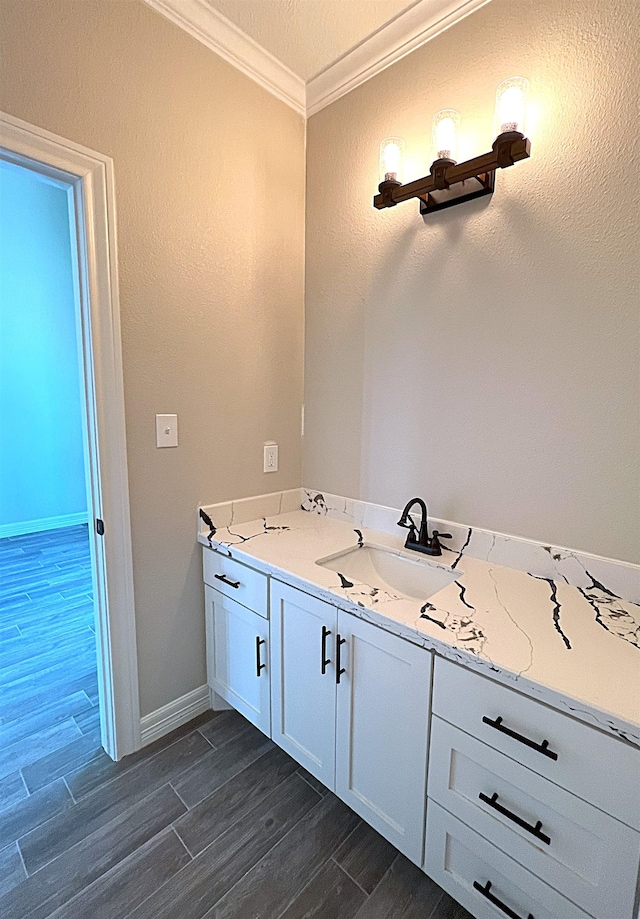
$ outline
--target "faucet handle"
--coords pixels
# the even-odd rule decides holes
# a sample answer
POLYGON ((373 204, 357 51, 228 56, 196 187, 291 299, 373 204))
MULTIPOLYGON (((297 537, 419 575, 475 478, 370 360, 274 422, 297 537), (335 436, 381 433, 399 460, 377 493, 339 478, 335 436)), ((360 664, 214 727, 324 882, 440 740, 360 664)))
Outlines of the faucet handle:
POLYGON ((442 549, 440 541, 440 538, 451 538, 451 534, 440 533, 436 530, 433 530, 431 538, 427 544, 429 547, 429 554, 438 556, 442 554, 442 549))

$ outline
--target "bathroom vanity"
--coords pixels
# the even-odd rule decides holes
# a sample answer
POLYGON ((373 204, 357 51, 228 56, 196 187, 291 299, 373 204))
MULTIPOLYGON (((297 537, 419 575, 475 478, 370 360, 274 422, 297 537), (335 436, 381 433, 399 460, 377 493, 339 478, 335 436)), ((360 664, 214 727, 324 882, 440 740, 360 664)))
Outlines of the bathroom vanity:
POLYGON ((205 508, 200 522, 206 601, 207 672, 213 708, 227 702, 264 732, 479 919, 507 916, 518 919, 632 919, 637 915, 640 854, 640 610, 633 592, 638 571, 630 566, 457 527, 449 549, 439 558, 413 560, 392 528, 393 514, 337 499, 296 491, 205 508), (522 569, 499 564, 506 557, 522 569))

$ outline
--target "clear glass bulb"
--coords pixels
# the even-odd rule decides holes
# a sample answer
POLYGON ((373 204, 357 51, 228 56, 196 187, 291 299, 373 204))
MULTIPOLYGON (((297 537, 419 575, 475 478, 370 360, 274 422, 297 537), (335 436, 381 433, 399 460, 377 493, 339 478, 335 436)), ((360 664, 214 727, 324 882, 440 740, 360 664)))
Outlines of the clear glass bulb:
POLYGON ((460 121, 460 114, 454 110, 442 110, 434 115, 432 126, 432 139, 433 159, 446 159, 457 160, 458 152, 458 137, 460 121))
POLYGON ((529 83, 524 77, 514 77, 503 81, 496 90, 495 135, 510 131, 515 131, 525 134, 526 105, 529 83))
POLYGON ((404 141, 398 137, 390 137, 383 140, 380 147, 380 182, 387 181, 396 181, 402 183, 403 179, 403 171, 404 141))

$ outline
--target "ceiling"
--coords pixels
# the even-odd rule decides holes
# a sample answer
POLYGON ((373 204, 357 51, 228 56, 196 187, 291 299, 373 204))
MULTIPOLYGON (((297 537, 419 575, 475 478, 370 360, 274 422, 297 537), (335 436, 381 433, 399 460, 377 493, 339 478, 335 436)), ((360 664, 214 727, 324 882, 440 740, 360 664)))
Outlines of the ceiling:
POLYGON ((207 0, 208 4, 222 14, 306 82, 328 67, 399 14, 415 4, 417 0, 207 0))
POLYGON ((302 115, 308 117, 335 101, 492 0, 142 0, 302 115))

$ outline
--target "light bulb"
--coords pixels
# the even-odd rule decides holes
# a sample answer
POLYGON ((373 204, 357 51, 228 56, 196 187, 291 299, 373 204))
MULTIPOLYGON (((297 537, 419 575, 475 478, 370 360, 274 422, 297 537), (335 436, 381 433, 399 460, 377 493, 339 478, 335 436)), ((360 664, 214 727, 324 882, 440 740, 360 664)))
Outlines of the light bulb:
POLYGON ((514 77, 503 81, 498 87, 496 93, 495 126, 495 134, 514 131, 524 134, 525 128, 526 105, 529 83, 524 77, 514 77))
POLYGON ((389 137, 382 141, 380 148, 380 181, 393 181, 402 183, 403 179, 403 166, 404 142, 400 137, 389 137))
POLYGON ((456 161, 458 153, 458 133, 460 121, 460 114, 454 110, 442 110, 434 115, 432 126, 432 137, 433 159, 448 159, 456 161))

